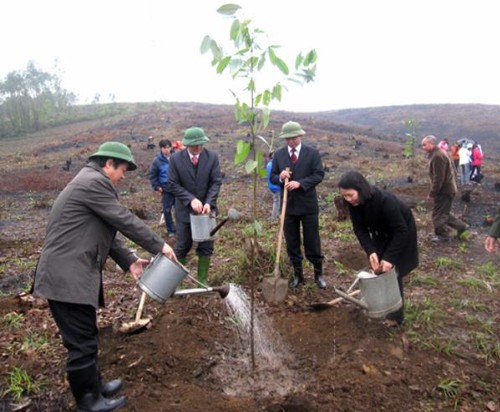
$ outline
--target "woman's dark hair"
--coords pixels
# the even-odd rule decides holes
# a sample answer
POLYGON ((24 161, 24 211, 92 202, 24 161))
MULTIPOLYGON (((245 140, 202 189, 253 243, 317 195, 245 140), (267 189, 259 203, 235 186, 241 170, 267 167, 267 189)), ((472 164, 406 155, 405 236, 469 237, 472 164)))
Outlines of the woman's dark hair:
POLYGON ((374 188, 370 185, 363 175, 356 171, 348 171, 342 175, 338 184, 338 187, 342 189, 353 189, 357 191, 359 195, 359 202, 362 203, 371 198, 374 192, 374 188))
POLYGON ((121 164, 125 164, 130 165, 128 164, 130 163, 125 160, 114 158, 102 156, 93 156, 91 160, 91 161, 95 163, 102 168, 106 165, 108 159, 112 159, 114 168, 118 168, 121 164))

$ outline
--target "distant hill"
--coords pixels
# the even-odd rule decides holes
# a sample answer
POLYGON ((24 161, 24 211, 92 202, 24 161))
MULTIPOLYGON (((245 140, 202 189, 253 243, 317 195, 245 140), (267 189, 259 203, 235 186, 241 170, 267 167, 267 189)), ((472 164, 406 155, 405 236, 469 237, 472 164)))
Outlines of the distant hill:
POLYGON ((500 105, 463 104, 444 104, 440 105, 416 105, 353 109, 311 113, 312 117, 352 126, 367 128, 368 134, 383 134, 389 137, 405 139, 405 135, 408 131, 405 126, 406 121, 412 119, 418 123, 417 134, 422 137, 427 134, 434 134, 438 139, 448 137, 452 142, 463 138, 470 138, 479 142, 485 148, 496 153, 500 153, 500 105))

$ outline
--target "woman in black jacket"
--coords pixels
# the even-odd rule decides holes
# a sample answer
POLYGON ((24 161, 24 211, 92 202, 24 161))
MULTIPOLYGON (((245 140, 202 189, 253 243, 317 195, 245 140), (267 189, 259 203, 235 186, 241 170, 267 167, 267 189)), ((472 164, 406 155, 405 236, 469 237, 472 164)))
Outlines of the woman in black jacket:
MULTIPOLYGON (((348 204, 349 210, 354 231, 362 247, 368 256, 371 268, 376 273, 384 273, 395 267, 398 277, 399 290, 403 299, 403 277, 409 273, 418 266, 418 254, 416 225, 411 209, 403 202, 394 195, 379 189, 369 184, 361 174, 355 171, 349 171, 342 176, 338 184, 340 193, 348 204)), ((403 306, 397 311, 387 316, 388 319, 393 320, 399 325, 403 324, 404 316, 404 299, 403 306)))

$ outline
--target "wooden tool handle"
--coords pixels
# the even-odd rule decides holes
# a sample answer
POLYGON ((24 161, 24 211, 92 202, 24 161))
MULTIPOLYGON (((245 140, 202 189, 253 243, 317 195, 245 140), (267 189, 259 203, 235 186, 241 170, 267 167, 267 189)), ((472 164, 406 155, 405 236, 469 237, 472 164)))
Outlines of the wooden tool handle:
MULTIPOLYGON (((288 190, 284 188, 281 213, 280 216, 280 225, 279 229, 277 249, 276 256, 275 271, 274 275, 279 278, 280 272, 279 268, 280 262, 280 258, 284 228, 284 223, 286 211, 287 204, 288 190)), ((289 180, 287 177, 284 184, 286 186, 289 180)), ((288 167, 284 170, 289 171, 288 167)))
POLYGON ((141 319, 144 306, 146 298, 146 293, 144 292, 142 292, 138 309, 136 315, 135 322, 137 322, 141 319))

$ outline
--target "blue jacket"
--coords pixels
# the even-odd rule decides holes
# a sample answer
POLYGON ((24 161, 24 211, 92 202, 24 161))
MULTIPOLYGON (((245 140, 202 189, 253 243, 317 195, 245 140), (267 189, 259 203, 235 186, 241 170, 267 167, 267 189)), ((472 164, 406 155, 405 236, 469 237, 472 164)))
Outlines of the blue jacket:
POLYGON ((160 187, 165 191, 167 191, 168 185, 168 178, 170 162, 160 151, 154 160, 151 167, 149 177, 152 188, 156 191, 160 187))
POLYGON ((267 182, 269 190, 274 193, 280 192, 282 186, 272 183, 270 178, 271 174, 272 166, 272 160, 269 160, 268 164, 267 162, 266 170, 267 182))

